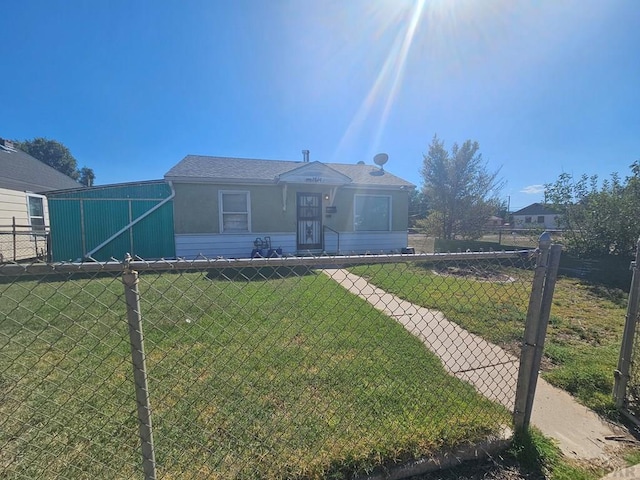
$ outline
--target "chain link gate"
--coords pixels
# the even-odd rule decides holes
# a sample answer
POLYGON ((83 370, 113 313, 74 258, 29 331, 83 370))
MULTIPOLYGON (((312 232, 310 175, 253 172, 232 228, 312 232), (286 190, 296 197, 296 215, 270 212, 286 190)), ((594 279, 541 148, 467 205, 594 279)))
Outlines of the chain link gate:
MULTIPOLYGON (((554 268, 547 268, 548 243, 539 250, 448 254, 224 260, 128 261, 107 263, 0 265, 0 476, 7 478, 346 478, 505 436, 505 432, 528 423, 527 400, 532 398, 541 343, 533 342, 521 352, 525 322, 535 304, 534 324, 544 326, 545 290, 553 290, 554 268)), ((529 327, 534 338, 540 335, 540 327, 529 327)))
POLYGON ((640 424, 640 371, 638 357, 640 353, 640 339, 638 330, 640 329, 639 315, 640 305, 640 276, 638 272, 640 257, 640 239, 636 246, 636 257, 631 266, 633 273, 629 294, 627 311, 620 352, 618 367, 615 373, 614 396, 616 407, 628 418, 637 424, 640 424))

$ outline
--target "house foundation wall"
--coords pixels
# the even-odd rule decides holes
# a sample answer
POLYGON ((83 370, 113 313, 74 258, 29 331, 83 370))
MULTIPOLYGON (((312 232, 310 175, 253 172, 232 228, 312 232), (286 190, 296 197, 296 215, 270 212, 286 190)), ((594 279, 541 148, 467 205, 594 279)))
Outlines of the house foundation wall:
MULTIPOLYGON (((258 238, 262 239, 266 236, 270 237, 272 249, 281 249, 283 255, 293 255, 306 253, 296 251, 296 237, 294 233, 266 233, 255 232, 244 234, 175 234, 176 256, 180 258, 191 259, 199 257, 214 258, 249 258, 255 248, 254 241, 258 238)), ((333 232, 326 232, 323 252, 330 255, 343 254, 363 254, 400 253, 401 249, 407 246, 408 236, 406 231, 399 232, 340 232, 339 235, 333 232)))

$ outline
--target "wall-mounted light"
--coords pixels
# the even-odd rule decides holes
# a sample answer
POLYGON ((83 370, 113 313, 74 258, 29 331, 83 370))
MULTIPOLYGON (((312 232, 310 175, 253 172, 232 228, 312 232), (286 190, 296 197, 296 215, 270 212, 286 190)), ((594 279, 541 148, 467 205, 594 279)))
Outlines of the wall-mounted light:
POLYGON ((325 193, 324 195, 324 199, 327 201, 328 201, 330 197, 329 194, 325 193))

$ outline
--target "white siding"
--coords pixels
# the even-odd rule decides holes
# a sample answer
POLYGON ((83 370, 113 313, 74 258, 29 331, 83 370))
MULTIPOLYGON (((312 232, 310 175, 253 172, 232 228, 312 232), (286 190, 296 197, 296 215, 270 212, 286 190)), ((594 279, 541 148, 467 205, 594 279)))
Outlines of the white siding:
POLYGON ((515 229, 542 229, 542 228, 555 230, 559 228, 557 221, 559 214, 546 214, 548 215, 513 215, 513 222, 515 229), (539 224, 538 220, 539 216, 544 216, 544 222, 539 224), (528 223, 525 221, 528 216, 532 220, 528 223))
MULTIPOLYGON (((42 236, 35 237, 26 233, 30 231, 27 227, 30 225, 29 221, 27 197, 29 194, 25 192, 0 188, 0 262, 9 261, 16 261, 34 258, 45 249, 45 240, 42 236), (17 226, 17 232, 15 250, 12 229, 14 218, 17 226)), ((44 219, 45 225, 49 225, 47 200, 43 196, 44 219)))
POLYGON ((400 253, 400 250, 408 245, 408 235, 407 231, 395 232, 345 232, 340 234, 340 253, 344 255, 353 254, 379 254, 400 253))
POLYGON ((0 188, 0 228, 5 228, 12 225, 14 216, 17 225, 29 225, 28 207, 27 200, 28 195, 38 196, 43 198, 44 215, 45 219, 45 225, 49 226, 48 211, 48 206, 46 197, 21 191, 12 190, 0 188))
MULTIPOLYGON (((254 247, 253 243, 256 237, 264 238, 265 234, 254 233, 250 234, 175 234, 177 257, 190 259, 200 256, 208 258, 249 258, 254 247)), ((339 238, 339 253, 338 251, 338 238, 333 232, 325 232, 325 251, 329 254, 378 254, 399 253, 401 249, 407 246, 408 236, 406 231, 400 232, 341 232, 339 238)), ((296 238, 294 233, 270 233, 272 249, 282 248, 283 255, 296 255, 296 238)))
MULTIPOLYGON (((264 238, 265 234, 254 233, 247 234, 175 234, 176 250, 176 257, 191 259, 200 256, 208 258, 249 258, 254 248, 254 242, 257 237, 264 238)), ((273 249, 282 248, 283 255, 295 254, 296 244, 295 233, 276 233, 265 235, 271 237, 271 245, 273 249)))
POLYGON ((0 228, 5 228, 12 225, 14 216, 18 225, 28 225, 29 221, 27 211, 27 196, 26 192, 4 189, 0 188, 0 228))

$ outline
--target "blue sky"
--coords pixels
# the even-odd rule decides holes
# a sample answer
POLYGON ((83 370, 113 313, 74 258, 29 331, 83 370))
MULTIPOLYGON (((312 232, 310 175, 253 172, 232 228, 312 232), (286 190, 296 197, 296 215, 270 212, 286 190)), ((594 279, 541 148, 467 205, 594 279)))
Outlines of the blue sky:
POLYGON ((476 139, 489 170, 501 169, 501 177, 508 183, 501 193, 513 210, 543 199, 539 186, 554 181, 561 172, 606 176, 613 172, 629 175, 629 165, 640 157, 640 2, 636 0, 574 0, 526 1, 504 0, 277 0, 127 1, 25 0, 3 2, 0 35, 1 68, 0 137, 20 140, 41 137, 56 139, 68 146, 80 164, 94 168, 98 184, 158 179, 187 154, 301 160, 303 148, 311 150, 311 160, 345 163, 370 162, 378 151, 390 154, 385 169, 419 185, 422 159, 435 133, 449 146, 476 139))

